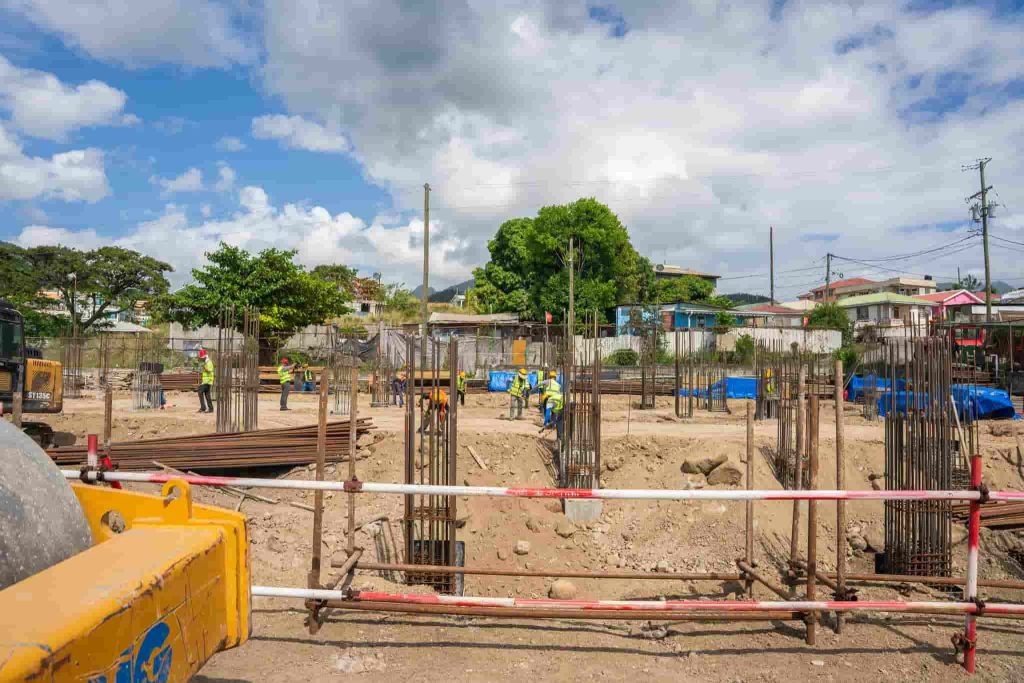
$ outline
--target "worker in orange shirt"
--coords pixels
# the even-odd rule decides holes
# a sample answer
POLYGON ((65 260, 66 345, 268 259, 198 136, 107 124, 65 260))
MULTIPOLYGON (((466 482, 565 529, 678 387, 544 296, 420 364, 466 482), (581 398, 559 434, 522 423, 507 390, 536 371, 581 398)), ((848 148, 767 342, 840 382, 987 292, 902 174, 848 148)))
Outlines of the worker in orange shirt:
POLYGON ((440 429, 445 429, 448 407, 448 394, 442 389, 439 388, 431 391, 423 391, 419 403, 419 405, 422 409, 426 401, 426 410, 419 431, 424 432, 423 425, 433 425, 436 414, 437 423, 440 429))

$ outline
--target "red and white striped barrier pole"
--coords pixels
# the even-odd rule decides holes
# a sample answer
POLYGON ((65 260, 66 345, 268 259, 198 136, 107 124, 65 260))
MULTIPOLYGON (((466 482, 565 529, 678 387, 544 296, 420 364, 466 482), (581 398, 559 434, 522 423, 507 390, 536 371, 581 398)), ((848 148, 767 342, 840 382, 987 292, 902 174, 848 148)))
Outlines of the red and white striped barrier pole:
MULTIPOLYGON (((277 479, 184 475, 168 473, 124 472, 97 472, 73 470, 61 470, 65 478, 98 481, 125 481, 162 484, 176 479, 195 485, 256 488, 334 491, 360 493, 438 495, 570 499, 681 500, 780 500, 784 501, 801 500, 833 501, 838 500, 925 500, 976 501, 982 497, 981 492, 970 490, 918 490, 904 491, 882 490, 711 490, 635 489, 579 489, 401 484, 352 481, 283 480, 277 479)), ((987 493, 989 500, 1024 500, 1024 491, 1001 491, 987 493)))
POLYGON ((99 464, 98 455, 98 438, 96 434, 87 434, 87 460, 86 462, 88 467, 94 469, 98 468, 99 464))
MULTIPOLYGON (((977 604, 970 602, 845 601, 727 601, 705 600, 566 600, 420 594, 400 594, 366 591, 350 591, 262 586, 252 586, 251 596, 316 600, 337 600, 355 602, 378 602, 412 604, 431 604, 457 607, 538 608, 556 610, 650 611, 691 612, 750 611, 775 612, 829 611, 888 612, 940 611, 955 614, 959 613, 974 614, 981 610, 977 604)), ((984 607, 985 613, 1000 614, 1024 614, 1024 604, 995 603, 984 607)))
MULTIPOLYGON (((971 455, 971 480, 972 488, 981 495, 970 503, 968 529, 968 549, 965 600, 977 606, 977 611, 981 611, 983 604, 978 599, 978 573, 981 507, 982 499, 986 494, 982 486, 982 466, 980 453, 971 455)), ((965 618, 964 649, 964 666, 967 672, 971 674, 975 673, 977 628, 975 613, 967 613, 965 618)))

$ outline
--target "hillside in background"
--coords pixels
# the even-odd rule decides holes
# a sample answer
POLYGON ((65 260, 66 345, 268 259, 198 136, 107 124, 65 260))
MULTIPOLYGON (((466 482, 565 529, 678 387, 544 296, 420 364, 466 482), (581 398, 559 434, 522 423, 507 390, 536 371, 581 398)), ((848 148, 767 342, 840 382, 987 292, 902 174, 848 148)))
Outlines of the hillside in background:
POLYGON ((736 305, 740 305, 764 303, 768 303, 770 298, 762 295, 743 293, 737 293, 733 294, 725 294, 724 296, 736 305))

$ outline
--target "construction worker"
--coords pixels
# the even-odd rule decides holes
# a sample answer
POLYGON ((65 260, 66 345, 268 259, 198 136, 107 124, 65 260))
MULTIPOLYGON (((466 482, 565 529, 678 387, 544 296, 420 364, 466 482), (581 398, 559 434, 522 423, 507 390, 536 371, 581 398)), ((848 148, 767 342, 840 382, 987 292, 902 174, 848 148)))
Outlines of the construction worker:
POLYGON ((528 394, 529 388, 529 382, 526 368, 520 368, 518 372, 513 378, 509 386, 510 401, 509 408, 509 419, 521 419, 524 405, 524 397, 528 394))
POLYGON ((466 384, 466 374, 464 371, 460 371, 457 378, 457 389, 458 399, 461 406, 465 406, 466 384))
POLYGON ((419 405, 422 409, 425 400, 427 403, 427 409, 418 431, 422 433, 425 426, 434 424, 434 416, 437 415, 437 425, 443 430, 446 423, 448 404, 448 397, 446 392, 439 388, 432 391, 423 391, 420 398, 419 405))
POLYGON ((563 437, 564 397, 557 382, 555 382, 553 387, 550 386, 546 393, 546 405, 550 408, 550 412, 546 416, 545 427, 555 426, 557 439, 560 445, 563 437))
POLYGON ((392 377, 392 391, 395 401, 399 407, 404 407, 404 399, 406 388, 406 375, 405 371, 399 371, 393 379, 392 377))
POLYGON ((200 369, 201 377, 198 391, 200 403, 200 408, 199 413, 211 413, 215 411, 212 404, 212 389, 215 379, 215 371, 213 363, 205 349, 200 349, 199 354, 200 369))
POLYGON ((277 370, 281 388, 280 409, 282 411, 290 410, 287 405, 290 391, 292 387, 294 366, 290 364, 288 358, 282 358, 277 370))
POLYGON ((303 371, 303 377, 302 392, 315 392, 315 373, 307 366, 303 371))
POLYGON ((557 371, 551 370, 548 374, 548 378, 538 384, 538 391, 540 392, 539 405, 539 410, 544 416, 545 425, 549 422, 550 416, 550 412, 547 405, 550 395, 554 393, 561 394, 561 387, 557 380, 557 371))

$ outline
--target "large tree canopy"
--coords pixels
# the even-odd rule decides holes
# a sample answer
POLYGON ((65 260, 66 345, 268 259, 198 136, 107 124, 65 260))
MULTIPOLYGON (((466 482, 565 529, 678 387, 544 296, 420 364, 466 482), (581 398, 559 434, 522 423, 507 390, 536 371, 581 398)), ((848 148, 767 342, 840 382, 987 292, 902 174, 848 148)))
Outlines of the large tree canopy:
POLYGON ((84 331, 102 321, 111 310, 132 308, 137 301, 158 296, 167 292, 169 284, 163 274, 173 270, 169 264, 128 249, 117 247, 102 247, 88 252, 61 246, 42 246, 25 249, 3 243, 0 247, 0 295, 28 308, 39 308, 51 302, 40 297, 41 291, 55 291, 69 314, 78 320, 79 331, 84 331))
POLYGON ((203 268, 191 270, 195 282, 159 299, 157 305, 162 317, 190 326, 218 324, 223 307, 255 307, 259 309, 261 339, 265 347, 279 348, 297 331, 310 324, 318 324, 347 312, 348 292, 333 281, 327 281, 305 271, 302 266, 294 262, 295 251, 268 249, 253 255, 239 248, 222 243, 216 251, 206 254, 210 264, 203 268))
POLYGON ((514 311, 534 319, 541 319, 545 312, 549 312, 560 322, 569 306, 569 264, 571 260, 575 273, 575 306, 577 319, 595 310, 604 321, 605 311, 622 302, 648 301, 653 295, 654 285, 653 271, 648 261, 637 254, 630 242, 627 230, 609 208, 591 197, 566 205, 543 207, 535 218, 523 218, 506 221, 489 244, 490 262, 474 271, 475 285, 468 295, 472 304, 483 312, 514 311), (572 236, 574 249, 570 260, 569 244, 572 236))

